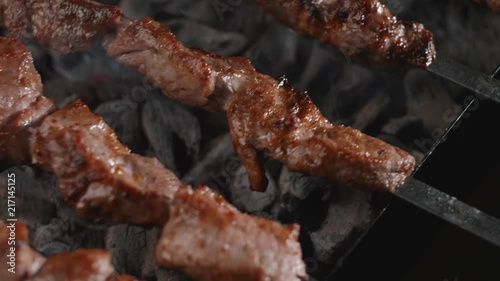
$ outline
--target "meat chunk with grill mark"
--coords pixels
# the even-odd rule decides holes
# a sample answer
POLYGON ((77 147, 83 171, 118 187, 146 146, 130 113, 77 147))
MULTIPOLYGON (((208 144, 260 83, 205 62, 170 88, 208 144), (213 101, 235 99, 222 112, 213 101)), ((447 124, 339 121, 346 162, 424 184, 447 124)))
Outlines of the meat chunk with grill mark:
POLYGON ((0 37, 0 70, 2 74, 0 80, 0 168, 6 168, 12 165, 26 164, 30 162, 31 158, 29 152, 29 136, 31 128, 38 125, 45 116, 54 110, 54 105, 50 100, 42 96, 42 85, 40 76, 34 67, 31 55, 27 49, 18 40, 11 38, 0 37))
POLYGON ((262 75, 254 81, 255 85, 247 87, 247 92, 240 93, 232 102, 228 111, 228 117, 235 147, 247 169, 252 187, 260 191, 267 186, 261 159, 263 153, 286 164, 290 169, 329 179, 340 184, 357 188, 384 191, 392 191, 402 184, 415 168, 415 157, 400 149, 348 127, 332 125, 321 113, 306 94, 291 89, 284 80, 280 83, 269 77, 262 75))
POLYGON ((113 130, 106 125, 102 118, 95 115, 80 101, 76 101, 68 106, 48 116, 34 132, 31 141, 31 152, 33 156, 33 162, 58 176, 60 186, 66 201, 75 207, 78 214, 87 220, 137 224, 138 225, 163 225, 168 218, 169 210, 169 203, 182 183, 171 171, 165 169, 157 159, 145 157, 130 153, 129 149, 119 142, 113 130))
POLYGON ((205 281, 228 281, 232 280, 251 281, 289 281, 306 280, 305 266, 302 260, 301 246, 297 243, 299 230, 298 224, 283 226, 276 222, 254 217, 241 213, 218 195, 206 187, 200 187, 194 192, 189 188, 181 189, 172 206, 171 218, 165 226, 157 247, 156 257, 159 264, 167 267, 180 269, 196 280, 205 281))
POLYGON ((111 255, 108 251, 95 249, 82 249, 74 252, 58 254, 50 257, 35 275, 29 278, 25 279, 25 281, 57 281, 61 280, 82 281, 106 281, 113 274, 114 270, 113 266, 111 264, 111 255))
POLYGON ((7 29, 11 36, 18 38, 29 39, 35 39, 38 43, 51 50, 63 53, 67 53, 85 50, 94 45, 100 37, 114 31, 122 16, 122 13, 119 7, 101 4, 94 1, 84 0, 53 0, 49 1, 41 0, 0 0, 0 14, 1 26, 7 29))
POLYGON ((260 5, 268 12, 285 24, 304 34, 318 38, 322 42, 330 44, 339 49, 348 56, 357 59, 364 60, 384 66, 395 66, 414 65, 425 69, 434 61, 436 54, 432 33, 420 23, 415 22, 398 20, 384 4, 377 0, 256 0, 260 5))
POLYGON ((262 190, 267 181, 261 162, 264 154, 281 161, 294 170, 328 178, 345 186, 382 191, 392 191, 403 182, 413 170, 416 160, 407 153, 353 129, 344 127, 335 127, 323 116, 305 93, 300 93, 272 78, 257 72, 247 59, 234 57, 228 58, 194 49, 188 49, 180 45, 168 29, 155 21, 146 19, 131 22, 112 40, 106 44, 109 54, 121 62, 140 70, 169 96, 187 103, 214 109, 226 110, 236 150, 246 167, 253 190, 262 190), (172 94, 184 85, 189 85, 193 88, 182 88, 182 97, 172 94), (186 61, 173 63, 171 59, 182 57, 186 61), (169 65, 172 69, 163 70, 165 65, 169 65))

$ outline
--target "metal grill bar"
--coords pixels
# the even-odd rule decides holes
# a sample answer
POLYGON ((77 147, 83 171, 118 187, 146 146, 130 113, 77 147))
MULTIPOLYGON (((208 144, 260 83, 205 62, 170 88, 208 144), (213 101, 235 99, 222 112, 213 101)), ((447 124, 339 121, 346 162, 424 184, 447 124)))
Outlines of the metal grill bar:
POLYGON ((489 242, 500 247, 500 220, 497 219, 485 213, 480 210, 460 201, 455 198, 428 185, 415 179, 411 179, 408 183, 403 186, 393 194, 412 204, 429 212, 489 242))
MULTIPOLYGON (((410 179, 407 183, 392 194, 412 204, 489 242, 496 246, 500 247, 500 220, 477 209, 433 187, 415 179, 410 179)), ((494 79, 500 75, 500 64, 491 76, 479 72, 461 64, 451 59, 441 58, 436 61, 428 70, 444 78, 467 88, 477 94, 500 103, 500 81, 494 79)), ((448 130, 425 157, 420 165, 422 165, 450 130, 448 130)), ((451 129, 471 105, 469 104, 455 122, 449 129, 451 129)))
POLYGON ((491 76, 485 74, 475 70, 449 58, 438 58, 429 68, 428 70, 433 73, 468 89, 479 95, 497 102, 500 103, 500 81, 493 78, 500 70, 500 66, 495 73, 491 76))

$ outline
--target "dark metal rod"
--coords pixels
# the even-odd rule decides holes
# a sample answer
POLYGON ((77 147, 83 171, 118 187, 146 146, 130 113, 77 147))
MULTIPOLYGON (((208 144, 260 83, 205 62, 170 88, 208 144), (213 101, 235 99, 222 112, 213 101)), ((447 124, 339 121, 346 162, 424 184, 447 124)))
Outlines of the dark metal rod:
POLYGON ((415 179, 410 179, 408 182, 393 193, 398 197, 426 211, 443 219, 448 222, 477 236, 499 247, 500 247, 500 220, 445 193, 440 191, 435 188, 415 179))
POLYGON ((429 71, 448 80, 465 87, 475 93, 484 97, 500 103, 500 81, 490 76, 473 69, 451 59, 439 57, 429 68, 429 71))

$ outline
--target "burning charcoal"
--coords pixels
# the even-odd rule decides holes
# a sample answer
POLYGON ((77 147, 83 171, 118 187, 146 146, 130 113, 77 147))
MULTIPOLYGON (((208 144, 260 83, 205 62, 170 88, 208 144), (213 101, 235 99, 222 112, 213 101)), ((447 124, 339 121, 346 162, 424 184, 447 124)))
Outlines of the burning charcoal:
POLYGON ((335 250, 349 235, 355 231, 361 231, 369 225, 373 218, 371 207, 370 208, 371 193, 340 188, 330 200, 327 215, 320 229, 309 234, 314 247, 315 254, 315 258, 322 262, 329 262, 335 250))
POLYGON ((145 133, 156 155, 165 167, 177 173, 183 173, 190 163, 189 159, 195 155, 199 150, 201 135, 198 121, 185 107, 158 94, 149 94, 142 112, 142 122, 145 133))
POLYGON ((282 192, 288 192, 299 199, 303 200, 307 198, 311 193, 318 189, 325 189, 325 186, 330 186, 328 182, 319 178, 315 177, 308 176, 301 173, 291 172, 288 168, 284 167, 281 172, 279 180, 279 184, 282 192))
POLYGON ((194 166, 181 180, 185 183, 196 187, 202 184, 206 184, 212 181, 217 187, 212 184, 209 185, 218 189, 219 183, 223 185, 228 183, 230 177, 228 171, 222 167, 229 158, 235 155, 231 135, 228 133, 213 140, 207 149, 208 151, 205 156, 200 159, 194 166))
POLYGON ((273 24, 262 34, 260 38, 245 54, 252 62, 256 69, 274 77, 278 77, 288 73, 290 69, 296 68, 296 59, 299 39, 293 31, 278 24, 273 24), (269 48, 270 45, 275 45, 282 46, 279 48, 269 48))
MULTIPOLYGON (((315 41, 312 45, 310 50, 303 50, 306 48, 300 48, 301 53, 299 55, 305 56, 307 61, 300 76, 294 86, 303 91, 308 91, 318 85, 313 83, 313 81, 326 72, 330 83, 326 83, 323 85, 328 87, 337 79, 341 76, 342 66, 346 62, 346 58, 328 48, 326 48, 319 42, 315 41)), ((325 91, 318 89, 323 95, 327 95, 325 91)))
POLYGON ((131 149, 134 153, 139 153, 142 149, 145 139, 142 131, 139 110, 137 104, 135 107, 127 106, 127 100, 119 100, 101 104, 95 109, 95 113, 103 117, 105 121, 117 134, 120 141, 131 149))
POLYGON ((16 181, 16 216, 20 219, 29 222, 47 223, 52 218, 57 215, 57 205, 63 204, 61 196, 54 177, 44 173, 37 174, 35 170, 26 166, 22 166, 9 169, 0 174, 0 215, 3 220, 8 218, 6 213, 8 200, 7 185, 7 179, 9 174, 14 174, 16 181))
POLYGON ((56 254, 68 252, 70 251, 70 247, 67 244, 59 242, 49 242, 40 248, 40 252, 45 256, 51 256, 56 254))
POLYGON ((277 218, 284 223, 296 222, 300 224, 302 231, 314 231, 320 227, 328 209, 328 200, 330 196, 332 186, 326 181, 317 177, 313 177, 299 173, 291 172, 284 166, 279 179, 280 197, 273 207, 271 212, 273 217, 277 218))
POLYGON ((390 101, 389 95, 383 91, 377 91, 367 102, 353 117, 353 123, 349 125, 357 129, 362 131, 366 129, 371 123, 375 121, 388 105, 390 101))
POLYGON ((273 204, 278 196, 278 187, 268 172, 265 173, 269 181, 267 188, 265 192, 258 192, 252 191, 249 187, 248 175, 245 167, 241 165, 240 161, 234 159, 230 160, 236 163, 225 165, 237 165, 240 167, 235 170, 233 175, 231 175, 231 180, 228 186, 226 187, 229 194, 230 202, 236 206, 239 210, 253 214, 263 211, 273 204))
POLYGON ((215 29, 209 26, 194 22, 189 20, 179 19, 175 19, 164 22, 164 24, 171 28, 172 31, 183 44, 188 47, 194 47, 203 49, 207 51, 212 51, 225 56, 234 56, 241 53, 248 43, 247 39, 243 34, 232 32, 226 32, 215 29), (191 36, 194 34, 202 34, 205 36, 191 36))
POLYGON ((190 281, 187 277, 175 271, 166 269, 159 266, 156 260, 155 255, 156 246, 162 230, 159 228, 154 228, 149 230, 146 230, 145 234, 146 240, 145 239, 146 244, 145 249, 146 253, 144 262, 142 266, 142 278, 145 280, 174 281, 190 281))
POLYGON ((436 78, 430 73, 419 70, 411 70, 406 76, 404 81, 405 91, 407 98, 408 115, 421 120, 425 131, 430 134, 436 129, 446 129, 455 119, 462 110, 452 99, 449 94, 450 90, 442 80, 436 78))
POLYGON ((117 225, 109 228, 106 235, 106 247, 112 254, 112 263, 118 273, 126 273, 138 276, 142 273, 142 266, 145 259, 147 247, 146 246, 146 230, 142 228, 128 225, 117 225))

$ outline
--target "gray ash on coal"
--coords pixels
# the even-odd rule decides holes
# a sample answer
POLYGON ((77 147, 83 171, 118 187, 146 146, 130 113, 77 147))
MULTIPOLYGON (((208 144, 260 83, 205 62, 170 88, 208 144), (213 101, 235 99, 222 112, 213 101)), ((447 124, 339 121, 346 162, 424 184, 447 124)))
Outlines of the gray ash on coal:
MULTIPOLYGON (((314 177, 290 171, 275 161, 267 161, 266 168, 270 183, 267 193, 256 193, 249 190, 245 171, 235 154, 224 115, 208 113, 181 105, 164 97, 140 75, 108 58, 103 50, 98 48, 87 53, 64 56, 46 54, 36 46, 31 45, 37 67, 43 76, 45 93, 60 106, 79 98, 83 99, 115 129, 121 141, 140 154, 157 157, 187 183, 195 186, 206 184, 223 195, 241 210, 287 223, 296 222, 302 225, 301 238, 305 260, 313 279, 322 280, 336 267, 379 214, 385 203, 384 195, 348 190, 314 177)), ((296 89, 306 90, 321 110, 333 123, 350 125, 406 149, 421 158, 461 111, 463 90, 424 71, 415 69, 392 71, 371 69, 352 63, 337 51, 312 39, 303 37, 278 23, 259 9, 254 1, 196 0, 108 0, 100 2, 120 3, 126 13, 133 17, 151 16, 169 26, 186 45, 213 51, 226 55, 241 55, 249 57, 258 70, 277 77, 284 75, 296 89)), ((54 177, 30 167, 15 167, 14 171, 19 179, 17 199, 19 217, 29 223, 32 246, 47 255, 86 247, 102 247, 113 251, 113 263, 119 272, 136 274, 146 280, 188 280, 179 273, 159 268, 154 261, 154 249, 160 230, 121 225, 116 226, 87 224, 76 217, 74 211, 63 203, 54 177)), ((485 73, 491 72, 500 61, 500 17, 470 0, 454 1, 388 1, 401 17, 421 21, 434 32, 439 55, 454 58, 485 73)), ((5 220, 6 175, 5 171, 0 178, 0 217, 5 220)))

